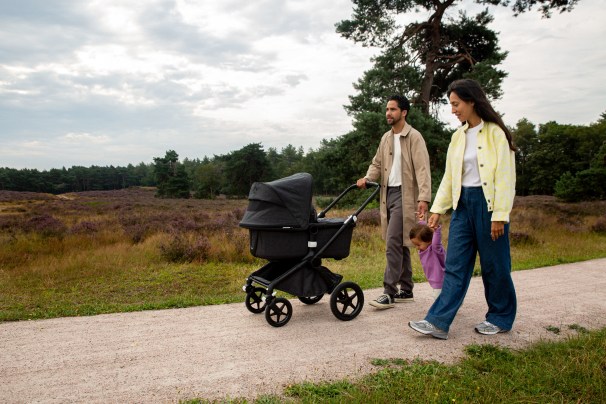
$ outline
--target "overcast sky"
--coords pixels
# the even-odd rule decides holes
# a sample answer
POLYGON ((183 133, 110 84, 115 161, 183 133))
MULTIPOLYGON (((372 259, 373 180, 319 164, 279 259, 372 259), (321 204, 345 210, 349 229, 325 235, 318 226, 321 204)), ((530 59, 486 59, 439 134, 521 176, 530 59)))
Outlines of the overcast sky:
MULTIPOLYGON (((351 118, 343 111, 354 84, 371 66, 369 59, 378 51, 361 47, 336 35, 334 24, 351 16, 353 6, 349 0, 221 0, 0 0, 0 167, 48 169, 60 167, 149 163, 170 149, 187 159, 226 154, 254 142, 280 150, 289 144, 316 149, 322 140, 339 136, 351 130, 351 118)), ((514 18, 507 8, 492 9, 496 19, 490 27, 499 33, 500 46, 510 54, 500 68, 510 73, 503 85, 504 97, 494 104, 512 127, 523 116, 536 124, 548 122, 587 124, 597 121, 606 108, 606 0, 581 0, 573 12, 542 20, 536 11, 514 18)), ((454 126, 456 122, 446 109, 441 118, 454 126)), ((468 1, 470 10, 478 10, 468 1)))

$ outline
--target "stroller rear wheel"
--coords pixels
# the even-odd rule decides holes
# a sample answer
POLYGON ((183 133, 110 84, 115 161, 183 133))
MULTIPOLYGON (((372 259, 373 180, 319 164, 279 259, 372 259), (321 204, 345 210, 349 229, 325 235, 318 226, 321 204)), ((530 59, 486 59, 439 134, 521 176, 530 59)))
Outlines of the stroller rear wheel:
POLYGON ((292 315, 292 306, 290 302, 284 298, 281 297, 273 299, 266 307, 265 310, 265 318, 269 324, 275 327, 280 327, 288 323, 292 315))
POLYGON ((314 304, 320 301, 323 297, 323 295, 319 295, 317 296, 313 296, 307 297, 299 296, 298 298, 302 303, 310 305, 314 304))
POLYGON ((331 310, 335 317, 343 321, 348 321, 354 319, 362 310, 364 302, 364 297, 362 289, 355 282, 346 282, 339 284, 331 294, 330 304, 331 310))
POLYGON ((246 297, 245 304, 248 310, 253 313, 257 314, 261 313, 265 310, 266 304, 263 298, 267 293, 267 289, 259 287, 255 287, 248 292, 246 297))

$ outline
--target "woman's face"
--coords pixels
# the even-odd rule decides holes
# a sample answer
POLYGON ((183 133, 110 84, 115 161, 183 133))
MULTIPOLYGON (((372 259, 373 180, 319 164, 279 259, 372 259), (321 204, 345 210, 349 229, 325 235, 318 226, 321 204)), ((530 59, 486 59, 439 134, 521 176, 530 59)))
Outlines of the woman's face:
POLYGON ((462 122, 468 122, 470 118, 476 115, 474 108, 474 102, 469 102, 463 101, 453 90, 449 97, 451 108, 452 113, 462 122))

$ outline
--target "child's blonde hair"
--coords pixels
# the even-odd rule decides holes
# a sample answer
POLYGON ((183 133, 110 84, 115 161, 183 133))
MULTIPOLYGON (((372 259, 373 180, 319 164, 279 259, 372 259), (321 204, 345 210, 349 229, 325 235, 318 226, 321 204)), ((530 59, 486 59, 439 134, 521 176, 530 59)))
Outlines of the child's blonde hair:
POLYGON ((412 227, 409 233, 409 238, 412 239, 417 238, 422 241, 427 243, 432 241, 433 237, 433 231, 430 227, 425 224, 418 223, 412 227))

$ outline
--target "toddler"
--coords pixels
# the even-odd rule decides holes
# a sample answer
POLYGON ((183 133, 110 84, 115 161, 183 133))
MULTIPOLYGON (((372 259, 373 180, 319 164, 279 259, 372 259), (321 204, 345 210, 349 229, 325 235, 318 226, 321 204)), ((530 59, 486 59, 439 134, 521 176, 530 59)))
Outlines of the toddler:
POLYGON ((441 240, 441 225, 434 230, 427 226, 424 221, 421 221, 410 230, 409 236, 412 242, 418 250, 421 263, 423 270, 428 281, 433 290, 434 300, 438 297, 441 291, 444 278, 445 264, 445 257, 446 253, 441 240))

